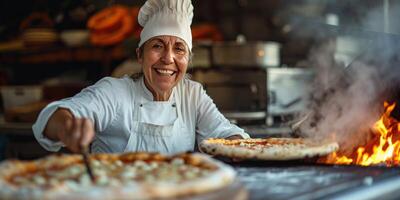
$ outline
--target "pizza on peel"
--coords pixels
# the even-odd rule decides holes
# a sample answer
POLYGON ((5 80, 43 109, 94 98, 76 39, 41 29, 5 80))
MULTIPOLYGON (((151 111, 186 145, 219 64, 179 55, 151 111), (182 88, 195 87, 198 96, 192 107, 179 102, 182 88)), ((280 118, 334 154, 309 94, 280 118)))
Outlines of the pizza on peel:
POLYGON ((246 159, 273 160, 288 160, 308 158, 318 156, 326 155, 335 151, 338 150, 339 146, 336 142, 317 142, 311 139, 299 138, 259 138, 237 139, 232 140, 224 139, 211 138, 202 141, 200 144, 200 150, 211 155, 219 155, 233 158, 246 159))

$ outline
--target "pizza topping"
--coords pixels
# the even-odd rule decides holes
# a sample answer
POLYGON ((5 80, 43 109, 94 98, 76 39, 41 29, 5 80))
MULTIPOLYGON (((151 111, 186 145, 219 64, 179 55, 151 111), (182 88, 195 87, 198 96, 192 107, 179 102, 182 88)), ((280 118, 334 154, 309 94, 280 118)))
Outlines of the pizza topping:
MULTIPOLYGON (((134 181, 142 181, 150 183, 157 182, 173 182, 177 183, 206 176, 216 169, 197 161, 198 165, 192 165, 188 162, 196 163, 196 160, 187 161, 182 157, 178 157, 168 160, 163 159, 159 156, 157 160, 146 159, 148 160, 132 160, 131 162, 118 160, 100 159, 95 159, 95 157, 90 161, 93 168, 93 172, 96 178, 95 184, 99 186, 116 186, 134 181)), ((93 184, 87 174, 83 163, 81 162, 73 163, 68 166, 53 168, 48 171, 44 171, 40 170, 25 174, 14 175, 9 182, 17 186, 26 186, 37 185, 45 187, 54 187, 61 184, 74 191, 90 186, 93 184)))
POLYGON ((254 139, 238 139, 234 140, 220 139, 215 139, 214 138, 206 140, 210 144, 211 144, 227 146, 242 147, 252 149, 257 149, 259 150, 269 148, 273 148, 277 146, 279 146, 279 148, 302 148, 306 146, 306 144, 301 140, 297 138, 292 138, 289 140, 280 138, 254 139))
POLYGON ((231 167, 202 154, 181 154, 173 156, 168 156, 160 154, 140 152, 136 153, 116 154, 93 154, 89 158, 96 179, 94 183, 87 174, 81 155, 54 155, 34 161, 26 161, 10 160, 0 163, 0 199, 123 199, 127 197, 135 199, 159 199, 163 198, 172 199, 181 196, 200 193, 218 189, 232 183, 235 178, 235 172, 231 167))

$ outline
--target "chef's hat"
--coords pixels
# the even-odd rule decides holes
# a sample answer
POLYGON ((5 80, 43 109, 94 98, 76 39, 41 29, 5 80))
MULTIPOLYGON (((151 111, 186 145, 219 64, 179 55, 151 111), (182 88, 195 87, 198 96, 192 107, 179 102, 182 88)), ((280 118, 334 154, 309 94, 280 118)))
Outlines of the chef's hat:
POLYGON ((139 24, 143 27, 140 37, 139 47, 145 43, 149 39, 156 36, 165 35, 175 36, 183 39, 191 51, 192 45, 192 36, 190 26, 192 21, 193 15, 193 8, 191 0, 147 0, 145 4, 141 7, 139 12, 138 19, 139 24))

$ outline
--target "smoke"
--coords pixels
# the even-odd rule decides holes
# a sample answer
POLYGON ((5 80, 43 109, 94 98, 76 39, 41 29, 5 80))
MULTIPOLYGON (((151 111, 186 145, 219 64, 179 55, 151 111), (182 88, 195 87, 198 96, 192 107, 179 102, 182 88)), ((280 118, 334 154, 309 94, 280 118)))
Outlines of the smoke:
MULTIPOLYGON (((312 102, 309 110, 306 114, 308 119, 300 126, 300 132, 306 134, 306 136, 319 139, 336 140, 341 144, 341 149, 349 150, 356 145, 364 143, 368 139, 368 135, 373 124, 379 117, 379 106, 376 105, 377 95, 382 93, 378 82, 379 78, 376 67, 358 61, 354 63, 346 69, 332 63, 327 62, 325 51, 319 49, 313 51, 311 59, 313 64, 318 68, 314 86, 314 90, 312 94, 312 102)), ((322 48, 328 48, 324 45, 322 48)))
POLYGON ((381 11, 381 7, 368 13, 358 27, 365 27, 367 24, 370 31, 338 30, 338 37, 324 41, 321 45, 316 46, 310 51, 309 60, 310 65, 315 67, 316 71, 316 76, 311 97, 311 103, 308 110, 299 117, 306 120, 299 126, 299 133, 306 137, 315 138, 319 140, 334 140, 339 142, 341 149, 344 153, 352 152, 354 148, 365 143, 373 134, 371 129, 383 112, 383 101, 391 99, 391 95, 399 88, 400 80, 400 36, 391 34, 380 33, 372 30, 379 30, 382 24, 377 22, 381 20, 378 16, 381 11), (342 53, 348 53, 351 58, 349 63, 343 62, 338 62, 337 56, 341 56, 339 50, 344 51, 355 46, 357 51, 342 53), (353 40, 343 43, 350 46, 340 46, 339 40, 342 35, 353 40), (372 27, 373 23, 380 27, 372 27))

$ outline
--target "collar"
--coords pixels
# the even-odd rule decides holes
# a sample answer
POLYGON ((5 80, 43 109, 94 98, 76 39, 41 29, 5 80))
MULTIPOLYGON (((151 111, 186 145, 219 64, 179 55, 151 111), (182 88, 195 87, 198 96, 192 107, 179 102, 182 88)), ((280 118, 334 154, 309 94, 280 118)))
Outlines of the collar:
MULTIPOLYGON (((144 77, 145 79, 144 74, 141 78, 140 82, 140 86, 143 92, 143 96, 146 100, 151 101, 153 101, 154 98, 152 93, 151 92, 146 86, 144 82, 144 77)), ((168 100, 164 102, 169 102, 173 101, 175 94, 176 90, 176 86, 172 88, 172 91, 170 96, 168 100)))

